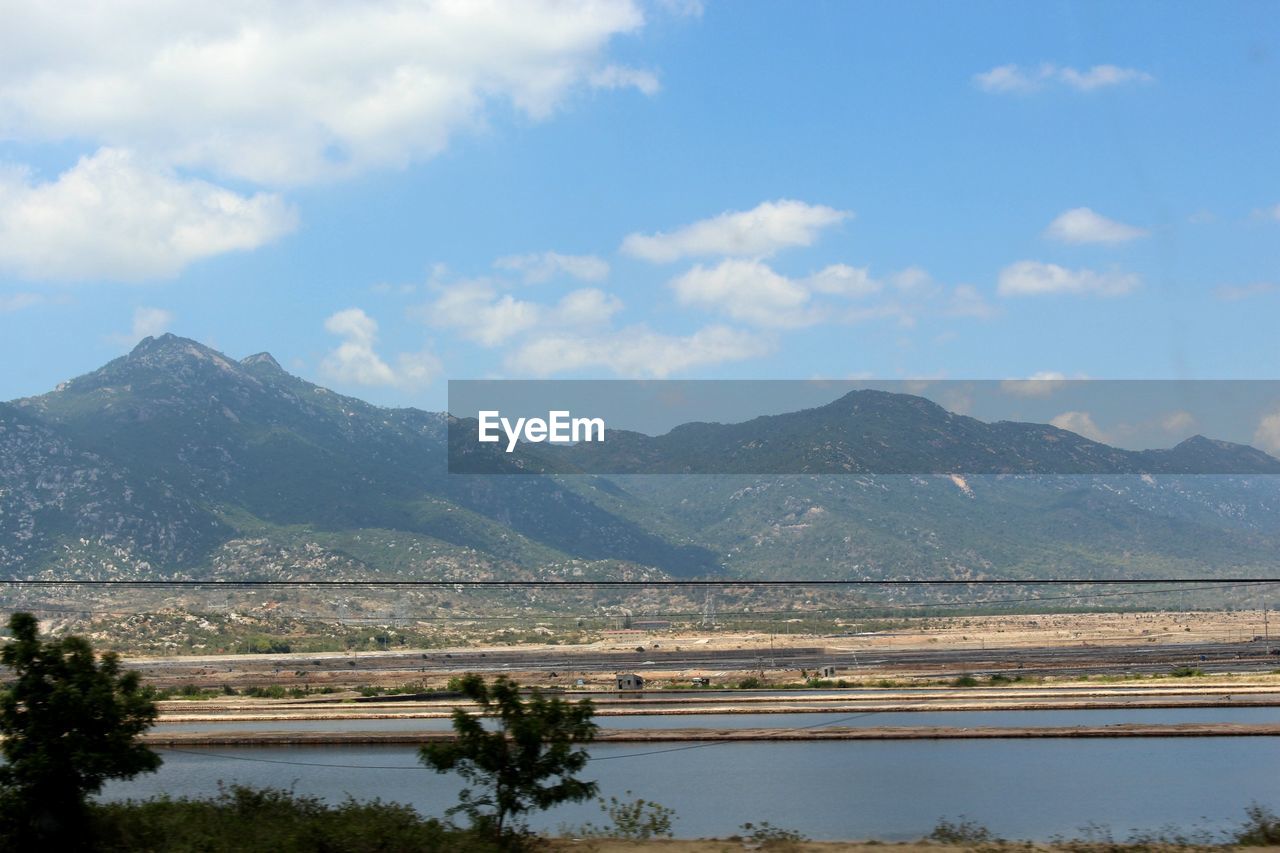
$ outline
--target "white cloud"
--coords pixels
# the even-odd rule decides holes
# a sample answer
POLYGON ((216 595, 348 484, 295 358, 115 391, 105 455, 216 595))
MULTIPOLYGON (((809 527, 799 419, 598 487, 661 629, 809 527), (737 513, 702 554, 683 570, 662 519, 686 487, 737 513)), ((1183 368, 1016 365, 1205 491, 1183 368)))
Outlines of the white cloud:
POLYGON ((465 338, 487 347, 496 347, 535 329, 588 329, 605 324, 623 307, 621 301, 616 297, 594 288, 580 289, 565 295, 557 304, 549 305, 515 298, 509 294, 501 294, 491 282, 481 279, 436 286, 442 292, 436 300, 414 310, 414 314, 433 326, 452 329, 465 338))
POLYGON ((599 257, 592 255, 567 255, 551 251, 539 253, 507 256, 497 259, 494 263, 495 268, 521 273, 526 283, 541 283, 563 274, 579 280, 597 282, 607 278, 610 270, 609 264, 599 257))
POLYGON ((784 248, 811 245, 821 231, 847 219, 852 214, 829 207, 790 200, 778 200, 761 204, 749 211, 728 212, 684 226, 674 231, 649 235, 634 233, 625 238, 621 248, 624 253, 654 263, 669 263, 683 258, 705 256, 766 257, 784 248))
POLYGON ((527 375, 544 376, 593 368, 602 368, 624 377, 662 378, 691 369, 762 356, 773 350, 773 343, 770 339, 720 325, 712 325, 686 336, 670 335, 653 331, 643 326, 632 326, 610 332, 606 335, 552 334, 536 336, 507 356, 506 363, 509 370, 527 375))
POLYGON ((715 310, 733 319, 768 327, 795 327, 813 324, 822 318, 810 305, 810 293, 805 284, 779 274, 760 261, 730 259, 710 268, 697 266, 674 279, 670 283, 680 303, 715 310))
POLYGON ((1083 72, 1069 67, 1058 69, 1057 78, 1072 88, 1086 92, 1131 83, 1147 83, 1154 82, 1154 76, 1138 69, 1118 67, 1114 65, 1105 64, 1093 66, 1083 72))
POLYGON ((955 287, 951 295, 946 313, 952 316, 986 319, 995 316, 998 312, 996 308, 990 304, 978 289, 972 285, 960 284, 955 287))
POLYGON ((987 92, 1000 93, 1026 93, 1040 88, 1042 79, 1050 74, 1043 67, 1037 72, 1028 72, 1016 65, 1009 64, 995 67, 985 72, 975 74, 973 78, 975 85, 987 92))
POLYGON ((1253 442, 1259 448, 1269 453, 1274 454, 1280 453, 1280 410, 1266 415, 1261 419, 1255 432, 1253 442))
POLYGON ((1022 296, 1052 294, 1094 294, 1104 296, 1117 296, 1129 293, 1140 286, 1141 280, 1137 274, 1114 272, 1098 272, 1086 269, 1071 270, 1054 264, 1031 261, 1020 261, 1008 266, 1001 271, 998 278, 997 291, 1001 296, 1022 296))
POLYGON ((1051 419, 1050 425, 1073 432, 1086 438, 1098 442, 1107 443, 1107 436, 1097 426, 1089 412, 1079 411, 1067 411, 1051 419))
POLYGON ((323 374, 331 380, 348 385, 413 387, 428 384, 442 372, 442 365, 439 359, 428 351, 401 354, 397 359, 398 369, 394 369, 378 355, 374 348, 377 340, 378 324, 361 309, 352 307, 335 313, 325 320, 325 330, 345 340, 322 360, 320 367, 323 374))
POLYGON ((416 387, 428 385, 443 373, 443 364, 437 355, 425 349, 415 353, 402 353, 397 358, 396 384, 407 387, 416 387))
POLYGON ((455 134, 482 126, 492 108, 509 106, 535 120, 550 116, 576 86, 628 86, 652 92, 657 80, 648 73, 611 65, 603 56, 612 37, 639 31, 645 20, 634 0, 490 0, 486 2, 407 3, 396 0, 298 5, 284 0, 225 0, 215 3, 139 0, 125 6, 76 0, 52 4, 33 1, 6 5, 0 36, 0 137, 27 142, 75 139, 136 150, 170 165, 202 169, 266 185, 294 185, 345 176, 374 168, 395 167, 440 153, 455 134))
POLYGON ((25 292, 20 292, 9 294, 0 294, 0 314, 13 313, 40 304, 44 301, 41 294, 25 292))
POLYGON ((985 92, 1000 94, 1026 94, 1039 91, 1050 85, 1065 86, 1084 93, 1125 84, 1154 82, 1155 78, 1149 73, 1136 69, 1104 64, 1081 70, 1069 67, 1060 67, 1051 63, 1044 63, 1036 67, 1025 67, 1014 64, 999 66, 973 76, 973 83, 985 92))
POLYGON ((1106 243, 1110 244, 1126 242, 1149 235, 1147 230, 1113 220, 1101 215, 1086 207, 1082 207, 1065 211, 1053 220, 1044 233, 1046 237, 1062 242, 1073 244, 1106 243))
POLYGON ((1235 286, 1231 285, 1220 285, 1214 289, 1214 296, 1220 300, 1230 302, 1239 301, 1273 293, 1280 289, 1280 285, 1269 282, 1257 282, 1252 284, 1235 286))
POLYGON ((911 266, 892 275, 890 280, 895 289, 901 293, 910 295, 925 296, 936 295, 940 289, 935 282, 931 274, 917 266, 911 266))
POLYGON ((1065 375, 1059 372, 1047 371, 1040 371, 1025 379, 1019 379, 1003 380, 1000 385, 1002 391, 1015 396, 1028 397, 1047 397, 1065 385, 1067 380, 1065 375))
POLYGON ((1193 428, 1196 424, 1196 418, 1190 413, 1186 411, 1176 411, 1164 415, 1160 420, 1160 426, 1165 432, 1176 433, 1180 433, 1185 432, 1193 428))
MULTIPOLYGON (((894 300, 864 307, 854 307, 840 313, 836 318, 846 323, 855 324, 878 320, 896 320, 899 325, 905 328, 911 328, 915 326, 924 306, 908 305, 894 300)), ((899 343, 905 345, 908 339, 902 338, 899 343)))
POLYGON ((929 273, 915 266, 890 274, 883 282, 871 276, 868 269, 841 264, 830 265, 808 276, 792 277, 781 274, 761 260, 726 259, 711 267, 697 265, 669 282, 680 304, 712 311, 734 320, 763 328, 800 328, 821 323, 860 323, 877 320, 892 320, 906 327, 914 326, 921 315, 935 314, 953 317, 989 318, 997 312, 972 285, 959 285, 950 289, 936 282, 929 273), (863 301, 884 293, 886 298, 873 302, 863 301), (861 304, 848 304, 857 299, 861 304))
POLYGON ((485 346, 497 346, 515 335, 532 328, 538 323, 543 309, 539 304, 517 299, 509 294, 499 294, 493 285, 483 280, 475 280, 449 285, 435 301, 422 309, 421 314, 431 325, 453 328, 465 337, 485 346))
POLYGON ((607 324, 623 307, 622 301, 615 296, 593 288, 585 288, 567 294, 561 299, 553 313, 553 318, 556 323, 575 328, 589 328, 607 324))
POLYGON ((837 295, 856 298, 869 296, 880 292, 884 285, 870 276, 868 267, 857 268, 844 264, 833 264, 808 277, 805 281, 810 290, 817 293, 837 295))
POLYGON ((275 240, 295 227, 296 215, 278 196, 261 193, 247 197, 199 180, 179 178, 167 170, 147 168, 126 151, 104 149, 83 159, 52 182, 34 183, 25 171, 0 172, 0 267, 25 278, 64 280, 106 279, 132 281, 171 277, 196 260, 226 252, 252 249, 275 240))
POLYGON ((615 65, 609 65, 591 73, 588 78, 591 85, 596 88, 607 89, 634 88, 648 96, 656 95, 660 90, 660 83, 656 75, 650 71, 615 65))
POLYGON ((136 308, 134 312, 131 332, 135 341, 143 338, 156 336, 165 332, 175 319, 173 313, 165 309, 144 306, 136 308))
POLYGON ((760 260, 726 259, 712 267, 696 266, 672 280, 670 285, 681 304, 715 311, 733 319, 762 327, 793 328, 841 318, 841 311, 830 300, 820 303, 813 297, 828 296, 856 299, 873 295, 883 290, 883 284, 870 277, 867 269, 841 264, 828 266, 809 276, 795 278, 782 275, 760 260))
POLYGON ((109 335, 107 339, 125 348, 130 348, 144 338, 157 336, 169 330, 174 318, 173 313, 165 309, 155 307, 142 306, 135 308, 133 314, 130 332, 109 335))
POLYGON ((1256 219, 1266 219, 1280 221, 1280 203, 1273 207, 1264 209, 1255 209, 1252 216, 1256 219))
POLYGON ((432 301, 410 309, 411 314, 427 324, 452 331, 457 336, 486 347, 503 349, 505 369, 515 375, 547 376, 596 369, 622 376, 661 377, 699 367, 751 358, 773 350, 774 338, 722 325, 710 325, 686 335, 662 333, 639 323, 619 327, 614 323, 625 306, 618 297, 597 288, 579 288, 554 301, 523 300, 503 291, 499 280, 483 279, 448 281, 446 270, 438 270, 427 285, 439 295, 432 301))

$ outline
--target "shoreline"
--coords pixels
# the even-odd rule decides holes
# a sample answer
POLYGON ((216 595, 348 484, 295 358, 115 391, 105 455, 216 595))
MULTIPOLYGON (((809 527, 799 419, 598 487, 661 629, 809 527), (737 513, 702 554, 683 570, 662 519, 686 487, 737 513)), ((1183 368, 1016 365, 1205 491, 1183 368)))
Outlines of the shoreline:
MULTIPOLYGON (((1280 737, 1280 724, 1187 723, 1166 725, 1124 724, 1097 726, 1001 728, 997 727, 866 727, 862 728, 832 727, 805 729, 682 729, 602 730, 593 743, 759 742, 768 741, 853 741, 985 739, 1165 738, 1176 737, 1280 737)), ((153 746, 315 746, 359 744, 410 745, 445 742, 453 739, 453 733, 444 731, 395 732, 196 732, 158 733, 153 730, 142 736, 143 743, 153 746)))
MULTIPOLYGON (((1094 703, 1059 703, 1003 705, 980 704, 932 705, 885 705, 872 707, 847 705, 768 708, 721 707, 711 706, 701 708, 616 710, 595 711, 594 718, 664 716, 736 715, 744 716, 789 714, 896 713, 1034 711, 1073 711, 1280 707, 1280 702, 1272 700, 1256 701, 1228 699, 1215 701, 1094 703)), ((433 719, 451 719, 451 710, 397 713, 272 713, 190 714, 162 716, 157 724, 237 722, 266 722, 433 719)))

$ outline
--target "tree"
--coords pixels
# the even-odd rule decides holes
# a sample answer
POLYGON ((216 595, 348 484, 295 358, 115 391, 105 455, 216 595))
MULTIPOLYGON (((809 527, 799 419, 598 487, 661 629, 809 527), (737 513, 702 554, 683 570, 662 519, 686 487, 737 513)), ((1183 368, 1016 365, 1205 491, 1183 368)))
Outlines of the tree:
POLYGON ((466 675, 457 685, 461 692, 481 707, 478 715, 456 707, 453 712, 454 741, 422 746, 419 759, 439 773, 455 771, 471 786, 460 791, 460 804, 449 811, 466 813, 477 830, 490 832, 501 843, 523 834, 523 817, 528 811, 546 809, 563 802, 580 801, 596 796, 597 785, 572 776, 584 768, 589 758, 587 752, 574 746, 592 741, 599 727, 592 720, 594 709, 589 699, 573 703, 545 697, 535 690, 528 698, 522 697, 517 683, 501 676, 490 686, 479 675, 466 675), (485 718, 497 719, 499 726, 492 730, 485 726, 485 718))
POLYGON ((2 749, 8 764, 0 768, 0 811, 5 831, 20 849, 42 842, 59 842, 59 847, 79 847, 87 843, 87 796, 98 792, 107 779, 126 779, 158 768, 162 760, 136 738, 156 721, 157 710, 149 689, 142 688, 137 672, 121 672, 117 655, 109 652, 96 659, 90 644, 80 636, 42 641, 38 635, 38 622, 30 613, 13 613, 8 624, 13 638, 0 652, 0 662, 12 670, 13 680, 0 690, 0 732, 5 738, 2 749))

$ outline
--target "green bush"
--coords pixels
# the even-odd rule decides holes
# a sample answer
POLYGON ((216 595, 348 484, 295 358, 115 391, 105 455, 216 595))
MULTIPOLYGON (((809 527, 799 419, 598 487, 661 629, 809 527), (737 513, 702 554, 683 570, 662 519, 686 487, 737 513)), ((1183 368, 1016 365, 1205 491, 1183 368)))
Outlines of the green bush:
POLYGON ((496 848, 487 840, 418 815, 411 807, 375 801, 362 802, 349 799, 337 807, 284 790, 234 786, 220 789, 218 796, 209 800, 164 798, 92 805, 90 816, 96 850, 108 853, 143 850, 159 853, 235 853, 326 851, 330 853, 394 853, 458 851, 462 853, 488 853, 496 848))
POLYGON ((1234 836, 1234 842, 1241 846, 1280 846, 1280 817, 1269 809, 1257 803, 1253 803, 1245 809, 1248 818, 1234 836))
MULTIPOLYGON (((598 800, 600 810, 609 817, 609 823, 603 827, 589 823, 577 828, 561 827, 561 835, 591 838, 610 838, 632 840, 646 840, 657 837, 670 837, 674 811, 658 803, 640 798, 620 801, 617 797, 610 797, 608 801, 598 800)), ((633 794, 629 789, 625 795, 629 797, 633 794)))
POLYGON ((783 852, 798 850, 801 843, 807 841, 807 837, 798 832, 773 826, 768 821, 763 821, 758 824, 749 822, 741 825, 740 830, 741 839, 761 849, 783 852))
POLYGON ((264 687, 262 686, 251 686, 244 688, 242 695, 253 698, 264 698, 279 699, 284 698, 287 694, 286 688, 281 685, 275 684, 264 687))
POLYGON ((940 819, 927 838, 932 841, 944 844, 962 846, 989 846, 999 841, 989 829, 962 816, 956 821, 951 821, 945 818, 940 819))

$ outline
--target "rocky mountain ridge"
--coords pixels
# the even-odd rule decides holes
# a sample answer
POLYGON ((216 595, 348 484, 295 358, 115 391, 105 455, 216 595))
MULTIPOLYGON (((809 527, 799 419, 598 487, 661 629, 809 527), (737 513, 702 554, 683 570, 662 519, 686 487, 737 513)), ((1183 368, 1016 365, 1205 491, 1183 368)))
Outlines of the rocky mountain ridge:
POLYGON ((169 577, 332 579, 334 573, 370 578, 493 579, 699 576, 801 578, 1137 576, 1269 571, 1280 540, 1280 462, 1252 448, 1196 437, 1162 451, 1121 451, 1049 425, 979 422, 909 395, 856 392, 819 408, 732 424, 686 424, 659 438, 614 432, 604 446, 553 449, 529 460, 554 472, 613 469, 619 474, 498 477, 446 473, 450 418, 442 413, 377 407, 291 376, 266 352, 235 360, 195 341, 166 335, 145 339, 131 352, 44 395, 0 405, 0 574, 12 577, 169 577), (1217 476, 1181 476, 1213 469, 1217 476))

